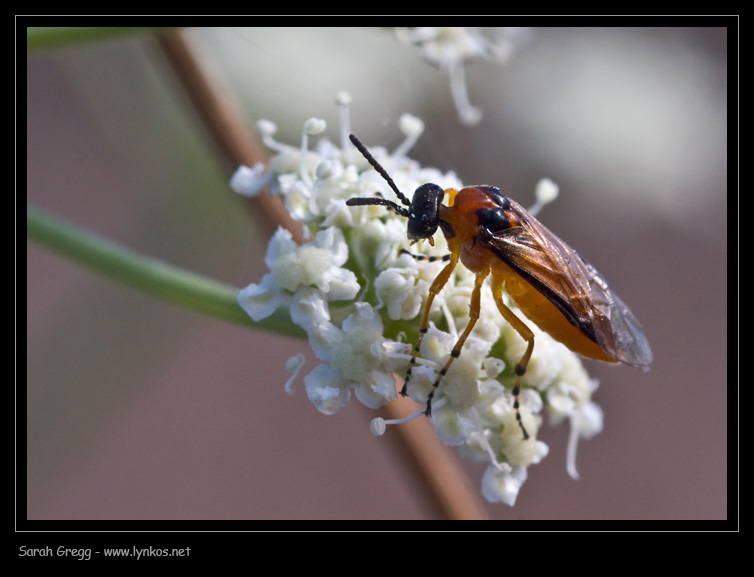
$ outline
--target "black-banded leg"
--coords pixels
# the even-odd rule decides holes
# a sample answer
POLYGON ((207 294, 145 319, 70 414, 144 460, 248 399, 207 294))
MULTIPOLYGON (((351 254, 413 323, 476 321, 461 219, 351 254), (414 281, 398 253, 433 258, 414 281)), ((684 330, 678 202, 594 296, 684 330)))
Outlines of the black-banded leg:
POLYGON ((400 393, 403 397, 407 395, 407 386, 412 374, 413 367, 416 365, 416 359, 419 353, 423 339, 428 330, 430 309, 436 295, 438 295, 449 279, 458 261, 459 255, 456 253, 448 255, 450 261, 435 279, 429 289, 427 300, 424 310, 419 331, 419 337, 414 348, 413 354, 410 360, 404 383, 400 393))
POLYGON ((493 274, 492 284, 491 288, 495 302, 500 312, 505 319, 519 334, 527 343, 527 348, 524 354, 514 368, 515 375, 516 375, 512 392, 514 399, 514 408, 516 412, 516 419, 524 435, 524 439, 528 439, 529 435, 522 422, 519 407, 519 399, 521 378, 526 372, 527 367, 533 351, 534 343, 534 335, 527 325, 516 316, 504 303, 502 299, 503 284, 501 279, 497 279, 493 274))
POLYGON ((419 261, 426 260, 431 263, 436 261, 441 260, 446 262, 450 260, 452 254, 447 254, 441 257, 435 256, 429 256, 420 254, 416 254, 412 253, 405 249, 401 249, 398 254, 406 254, 419 261))
POLYGON ((475 285, 471 296, 469 316, 469 321, 464 331, 458 339, 450 353, 450 357, 442 369, 440 370, 427 399, 427 407, 425 413, 427 416, 431 415, 431 404, 433 397, 439 386, 441 380, 445 375, 455 359, 459 357, 464 344, 479 318, 480 315, 481 291, 482 284, 488 273, 488 272, 476 274, 475 285))

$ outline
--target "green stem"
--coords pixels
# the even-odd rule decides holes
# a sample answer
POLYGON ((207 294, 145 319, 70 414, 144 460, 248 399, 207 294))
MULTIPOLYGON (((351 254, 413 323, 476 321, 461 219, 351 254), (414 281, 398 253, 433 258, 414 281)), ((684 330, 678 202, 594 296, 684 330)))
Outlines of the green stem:
POLYGON ((272 316, 259 322, 253 322, 237 303, 238 288, 233 287, 170 265, 157 259, 141 255, 99 236, 46 214, 35 208, 27 205, 27 238, 37 243, 113 279, 183 308, 239 324, 288 336, 305 337, 304 331, 291 322, 287 309, 281 307, 272 316))
POLYGON ((160 29, 124 27, 27 27, 27 51, 42 48, 50 48, 93 40, 104 39, 121 35, 154 31, 160 32, 160 29))

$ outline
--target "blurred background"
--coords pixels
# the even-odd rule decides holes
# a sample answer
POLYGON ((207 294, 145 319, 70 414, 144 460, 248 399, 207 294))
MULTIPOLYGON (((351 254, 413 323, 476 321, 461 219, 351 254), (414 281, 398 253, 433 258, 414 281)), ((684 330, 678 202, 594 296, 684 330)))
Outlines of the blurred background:
MULTIPOLYGON (((560 186, 560 197, 538 217, 597 267, 644 325, 655 359, 650 373, 585 361, 591 375, 602 383, 594 398, 605 412, 605 431, 578 447, 579 482, 569 479, 565 467, 568 426, 543 427, 539 436, 551 450, 542 464, 531 466, 515 507, 486 504, 491 517, 499 519, 727 519, 727 35, 726 28, 535 28, 507 31, 516 49, 507 65, 479 60, 466 68, 469 97, 485 114, 479 126, 464 127, 456 115, 446 74, 424 62, 415 46, 398 42, 388 30, 350 28, 188 29, 223 90, 241 105, 250 127, 261 117, 279 124, 278 140, 297 144, 303 122, 312 115, 328 120, 327 138, 338 139, 337 91, 346 90, 353 96, 352 127, 365 143, 393 148, 403 139, 396 122, 405 111, 424 119, 426 131, 409 156, 444 171, 453 170, 468 184, 494 184, 527 207, 538 179, 548 176, 560 186)), ((433 519, 440 513, 392 436, 372 437, 368 425, 374 414, 354 400, 334 417, 322 415, 308 401, 300 378, 293 397, 284 394, 285 360, 302 351, 316 367, 306 342, 257 332, 175 308, 101 277, 31 243, 27 244, 27 519, 433 519)), ((228 185, 229 173, 152 35, 140 34, 33 52, 27 58, 27 194, 31 204, 145 254, 239 287, 261 280, 267 234, 228 185)), ((480 487, 484 466, 459 459, 473 487, 480 487)))

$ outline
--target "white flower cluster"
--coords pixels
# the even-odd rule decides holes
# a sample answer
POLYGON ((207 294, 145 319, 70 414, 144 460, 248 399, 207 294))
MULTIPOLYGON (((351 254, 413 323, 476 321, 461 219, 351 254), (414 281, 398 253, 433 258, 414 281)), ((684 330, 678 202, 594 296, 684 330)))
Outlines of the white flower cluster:
MULTIPOLYGON (((345 206, 352 197, 394 196, 385 182, 348 142, 348 95, 341 93, 337 102, 343 107, 341 148, 321 139, 312 152, 308 147, 308 137, 324 131, 324 122, 312 118, 305 124, 300 148, 273 141, 274 125, 266 120, 257 124, 266 145, 275 152, 269 167, 239 168, 230 183, 234 191, 252 196, 265 187, 281 196, 290 214, 303 223, 310 242, 298 246, 287 231, 280 228, 271 239, 265 258, 269 271, 258 284, 252 284, 240 291, 237 301, 255 321, 267 317, 283 304, 288 305, 292 321, 307 332, 310 345, 320 363, 303 378, 308 398, 324 414, 333 414, 348 403, 352 393, 365 405, 374 409, 397 397, 394 372, 405 374, 418 333, 419 318, 431 283, 445 264, 418 260, 400 250, 409 248, 405 219, 382 206, 345 206)), ((527 345, 501 317, 488 289, 483 292, 481 318, 434 396, 431 420, 437 434, 446 444, 457 446, 466 457, 489 464, 481 489, 488 500, 513 505, 530 465, 538 462, 549 452, 546 444, 536 439, 544 407, 554 422, 569 417, 572 429, 568 469, 575 477, 575 451, 577 439, 598 433, 602 426, 602 413, 590 398, 596 385, 590 380, 577 356, 528 323, 535 332, 536 343, 520 396, 520 414, 531 439, 525 440, 516 420, 511 391, 514 367, 527 345)), ((432 307, 430 322, 407 392, 421 406, 415 416, 422 414, 433 382, 468 319, 470 297, 475 277, 460 264, 432 307)), ((409 194, 426 181, 459 189, 463 186, 454 174, 421 167, 404 155, 424 128, 420 120, 406 115, 399 122, 407 140, 392 154, 377 146, 369 149, 403 191, 409 194)), ((412 252, 439 257, 448 252, 441 234, 436 235, 434 246, 424 243, 411 247, 412 252)), ((302 368, 301 356, 289 360, 289 371, 296 373, 302 368)), ((375 418, 371 429, 380 435, 389 423, 375 418)))

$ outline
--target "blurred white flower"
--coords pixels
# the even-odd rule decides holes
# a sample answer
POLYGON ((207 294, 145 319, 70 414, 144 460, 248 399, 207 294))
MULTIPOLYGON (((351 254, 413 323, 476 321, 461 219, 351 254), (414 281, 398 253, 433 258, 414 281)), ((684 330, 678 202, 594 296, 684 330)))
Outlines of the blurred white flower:
POLYGON ((485 60, 503 64, 508 62, 512 56, 516 42, 521 40, 528 29, 514 28, 483 29, 472 27, 414 27, 414 28, 394 28, 395 37, 399 40, 417 46, 420 54, 427 62, 448 73, 451 91, 459 118, 463 124, 470 126, 478 124, 482 117, 482 110, 470 104, 466 83, 465 66, 470 62, 476 60, 485 60))

